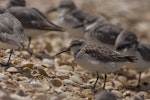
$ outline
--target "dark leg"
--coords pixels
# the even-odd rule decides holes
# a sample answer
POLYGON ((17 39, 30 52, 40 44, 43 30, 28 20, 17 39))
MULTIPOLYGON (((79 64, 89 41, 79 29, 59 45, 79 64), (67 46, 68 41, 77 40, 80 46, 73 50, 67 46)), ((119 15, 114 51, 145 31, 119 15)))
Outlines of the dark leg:
POLYGON ((95 91, 95 88, 99 78, 99 76, 98 72, 96 72, 97 78, 94 84, 93 88, 95 91))
POLYGON ((139 75, 137 87, 139 88, 140 87, 141 79, 141 73, 140 71, 139 75))
POLYGON ((33 38, 29 37, 28 38, 29 41, 28 46, 28 50, 30 48, 31 40, 33 38))
POLYGON ((11 48, 10 53, 7 63, 2 64, 4 63, 0 63, 2 66, 9 66, 10 64, 11 55, 13 54, 13 48, 12 50, 11 48))
POLYGON ((104 82, 103 91, 105 88, 105 84, 107 79, 107 75, 105 73, 104 82))

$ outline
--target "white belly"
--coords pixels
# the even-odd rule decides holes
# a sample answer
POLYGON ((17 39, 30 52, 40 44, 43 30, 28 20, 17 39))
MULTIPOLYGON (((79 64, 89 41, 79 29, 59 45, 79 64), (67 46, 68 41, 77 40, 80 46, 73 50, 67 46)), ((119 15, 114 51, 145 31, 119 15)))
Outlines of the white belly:
POLYGON ((49 32, 47 30, 43 30, 33 29, 25 28, 24 30, 25 36, 29 37, 33 37, 44 34, 44 33, 49 32))
POLYGON ((144 61, 139 53, 133 50, 126 50, 122 52, 125 56, 126 55, 135 56, 138 60, 137 59, 136 63, 132 63, 127 66, 130 70, 131 69, 138 71, 136 72, 142 72, 150 68, 150 62, 146 61, 144 61))
POLYGON ((19 46, 16 45, 8 44, 9 43, 0 42, 0 48, 3 49, 15 49, 19 46))
POLYGON ((88 59, 86 57, 79 59, 80 58, 76 59, 75 57, 75 62, 80 66, 90 71, 104 73, 109 73, 114 72, 122 68, 122 65, 125 63, 115 63, 111 62, 109 63, 105 63, 101 62, 101 63, 88 59))
POLYGON ((131 69, 136 70, 138 72, 142 72, 150 68, 150 62, 148 62, 141 60, 142 61, 137 61, 137 63, 129 64, 127 67, 131 69))

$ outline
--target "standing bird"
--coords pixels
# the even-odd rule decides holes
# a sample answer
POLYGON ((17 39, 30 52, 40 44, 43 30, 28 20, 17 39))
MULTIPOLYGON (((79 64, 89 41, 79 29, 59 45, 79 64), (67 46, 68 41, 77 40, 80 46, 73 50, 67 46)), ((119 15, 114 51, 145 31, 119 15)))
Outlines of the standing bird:
POLYGON ((8 66, 10 63, 10 59, 13 52, 13 48, 14 49, 18 47, 24 47, 24 37, 25 39, 23 27, 21 23, 17 18, 10 14, 6 8, 2 7, 0 7, 0 48, 3 49, 11 49, 9 58, 6 64, 1 64, 4 65, 8 66))
POLYGON ((141 79, 141 73, 146 70, 150 68, 150 54, 149 56, 150 49, 150 45, 144 44, 143 43, 138 41, 137 36, 132 32, 125 30, 122 32, 121 33, 118 37, 117 37, 115 45, 115 49, 120 52, 121 52, 126 55, 133 56, 134 56, 138 59, 140 59, 136 62, 138 63, 134 63, 129 66, 129 68, 136 70, 139 74, 138 82, 137 87, 140 87, 141 79))
POLYGON ((103 47, 100 46, 92 43, 93 42, 87 42, 84 40, 73 40, 70 44, 70 46, 66 49, 56 54, 56 56, 64 52, 71 51, 73 52, 74 59, 75 63, 76 63, 82 67, 90 71, 95 72, 96 72, 97 76, 97 79, 93 87, 94 90, 96 85, 96 84, 99 78, 98 72, 100 73, 104 73, 105 75, 105 77, 103 89, 105 89, 105 84, 107 76, 106 74, 117 71, 117 70, 121 69, 123 64, 133 62, 136 60, 138 60, 133 56, 126 56, 122 55, 119 53, 110 49, 103 47))
POLYGON ((31 37, 35 37, 36 36, 47 32, 48 31, 59 31, 64 32, 64 29, 56 25, 51 22, 50 21, 44 14, 37 9, 36 8, 32 8, 26 7, 26 3, 25 0, 9 0, 9 1, 6 5, 8 8, 9 12, 17 18, 22 23, 24 28, 25 28, 25 35, 29 38, 29 42, 28 47, 30 46, 31 41, 31 37))
POLYGON ((123 29, 120 27, 119 26, 108 23, 108 21, 104 20, 106 19, 101 16, 95 15, 89 15, 91 16, 87 16, 83 23, 79 25, 77 25, 73 28, 84 27, 85 33, 85 37, 86 39, 91 41, 99 45, 108 47, 112 49, 114 48, 115 42, 117 37, 121 32, 123 29))
POLYGON ((70 37, 75 38, 83 38, 84 36, 84 29, 82 28, 74 29, 73 27, 76 25, 83 23, 84 19, 85 21, 86 16, 90 15, 91 14, 87 12, 78 8, 72 0, 61 0, 58 6, 57 7, 50 10, 49 9, 48 13, 55 11, 58 11, 59 15, 58 19, 58 23, 67 30, 70 36, 70 37))

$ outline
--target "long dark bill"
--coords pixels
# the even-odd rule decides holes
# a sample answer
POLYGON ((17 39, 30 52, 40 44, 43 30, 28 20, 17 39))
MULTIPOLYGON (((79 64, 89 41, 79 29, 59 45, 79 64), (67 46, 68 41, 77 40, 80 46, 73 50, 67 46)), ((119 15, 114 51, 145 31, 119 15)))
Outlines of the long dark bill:
POLYGON ((68 49, 64 49, 63 51, 58 52, 55 56, 62 54, 62 53, 70 51, 70 48, 66 48, 68 49))
POLYGON ((46 12, 47 14, 57 11, 57 8, 54 8, 50 9, 46 12))
POLYGON ((84 26, 83 22, 82 24, 79 24, 75 26, 73 26, 73 28, 77 28, 84 27, 84 26))

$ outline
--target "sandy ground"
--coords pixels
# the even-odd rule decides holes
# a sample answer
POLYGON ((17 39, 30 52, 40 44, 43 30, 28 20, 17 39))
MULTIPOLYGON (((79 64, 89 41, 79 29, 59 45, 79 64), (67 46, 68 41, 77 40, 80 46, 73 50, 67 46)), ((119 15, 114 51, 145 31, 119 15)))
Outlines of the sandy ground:
MULTIPOLYGON (((37 37, 33 40, 31 47, 33 51, 39 58, 32 56, 26 51, 23 50, 21 51, 16 50, 12 58, 12 63, 9 68, 0 67, 0 96, 1 100, 62 100, 94 100, 95 94, 89 89, 84 89, 80 86, 94 84, 96 78, 94 74, 89 72, 74 64, 71 54, 64 54, 58 57, 54 60, 52 56, 61 49, 67 46, 70 40, 71 39, 63 34, 65 33, 49 32, 43 36, 37 37)), ((141 41, 148 43, 150 42, 150 12, 149 14, 150 8, 150 0, 74 0, 77 5, 81 8, 92 13, 97 13, 104 16, 109 22, 114 24, 119 25, 126 29, 128 29, 136 33, 141 41)), ((134 87, 137 83, 138 73, 134 71, 126 69, 125 71, 126 75, 119 75, 109 74, 108 79, 106 85, 106 89, 110 91, 117 96, 118 100, 132 100, 134 96, 141 95, 145 96, 145 100, 150 100, 150 89, 149 85, 150 79, 150 69, 142 73, 142 89, 136 90, 129 89, 130 86, 134 87)), ((44 13, 49 9, 56 6, 60 0, 27 0, 28 6, 37 8, 44 13)), ((1 50, 0 59, 1 62, 6 62, 8 58, 9 54, 9 50, 1 50)), ((101 73, 100 80, 97 86, 97 90, 101 90, 103 83, 103 76, 101 73)), ((46 15, 55 23, 55 17, 57 17, 57 13, 56 14, 52 14, 46 15)), ((0 3, 2 5, 4 5, 5 0, 1 0, 0 3)))

